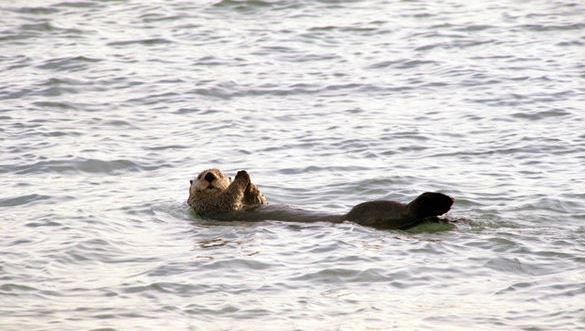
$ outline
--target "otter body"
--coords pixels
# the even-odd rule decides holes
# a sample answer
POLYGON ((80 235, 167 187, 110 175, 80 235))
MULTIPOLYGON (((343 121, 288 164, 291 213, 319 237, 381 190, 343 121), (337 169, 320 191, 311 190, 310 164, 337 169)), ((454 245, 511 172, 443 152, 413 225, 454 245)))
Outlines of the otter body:
POLYGON ((252 209, 267 202, 265 197, 250 180, 249 175, 244 171, 239 171, 233 182, 232 180, 218 169, 213 168, 201 172, 196 179, 190 181, 191 184, 189 192, 188 204, 199 214, 203 215, 210 214, 219 214, 252 209))
POLYGON ((427 220, 435 218, 448 212, 454 201, 452 198, 444 194, 435 192, 425 192, 406 205, 399 202, 383 200, 372 201, 361 203, 353 207, 350 212, 343 216, 345 220, 372 227, 390 229, 406 229, 417 225, 427 220))
POLYGON ((275 205, 266 205, 267 200, 255 185, 251 183, 249 175, 244 171, 239 171, 233 182, 217 169, 208 169, 199 174, 196 180, 191 182, 190 194, 188 204, 201 216, 220 220, 243 221, 260 221, 271 220, 295 222, 327 222, 340 223, 344 221, 350 221, 361 225, 384 229, 407 229, 447 212, 454 202, 452 198, 442 193, 428 192, 422 194, 408 204, 392 201, 380 200, 361 203, 353 207, 347 214, 335 215, 319 213, 291 207, 275 205))

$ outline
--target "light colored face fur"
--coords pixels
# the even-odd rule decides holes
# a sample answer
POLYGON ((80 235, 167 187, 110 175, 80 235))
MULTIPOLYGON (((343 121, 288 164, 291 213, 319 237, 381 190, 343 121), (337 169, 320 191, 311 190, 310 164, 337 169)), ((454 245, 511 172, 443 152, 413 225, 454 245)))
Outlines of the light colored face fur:
POLYGON ((189 192, 189 201, 200 200, 216 196, 225 190, 231 184, 231 178, 222 173, 219 169, 213 168, 202 171, 195 179, 190 181, 191 184, 189 192))

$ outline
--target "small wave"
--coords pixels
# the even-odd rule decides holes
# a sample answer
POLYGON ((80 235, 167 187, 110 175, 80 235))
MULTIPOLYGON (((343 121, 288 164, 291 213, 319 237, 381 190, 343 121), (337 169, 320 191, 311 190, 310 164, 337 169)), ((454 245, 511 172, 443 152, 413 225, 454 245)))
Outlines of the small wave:
MULTIPOLYGON (((572 91, 561 91, 561 92, 546 94, 522 94, 514 93, 501 96, 497 98, 467 98, 464 100, 471 102, 488 105, 488 106, 501 107, 505 106, 512 107, 517 107, 523 105, 528 105, 544 103, 549 103, 558 101, 560 98, 569 97, 575 93, 572 91)), ((556 108, 542 113, 550 115, 553 113, 561 113, 556 108)))
POLYGON ((566 110, 560 109, 552 109, 548 110, 539 112, 522 112, 512 114, 509 116, 516 118, 530 120, 540 120, 550 118, 554 118, 568 116, 572 114, 566 110))
POLYGON ((213 5, 214 7, 219 8, 231 8, 239 10, 244 10, 248 9, 272 7, 284 3, 280 1, 258 0, 221 0, 213 5))
POLYGON ((386 271, 378 268, 372 268, 364 270, 349 269, 343 268, 330 268, 314 272, 309 272, 297 277, 290 278, 291 281, 304 281, 334 283, 365 282, 369 283, 376 282, 389 281, 389 279, 384 275, 386 271))
POLYGON ((103 122, 104 127, 105 126, 118 127, 128 129, 135 129, 136 127, 131 122, 123 120, 118 119, 116 120, 108 120, 103 122))
POLYGON ((177 114, 184 114, 197 113, 208 114, 219 113, 219 111, 211 110, 204 111, 199 108, 180 108, 174 112, 177 114))
POLYGON ((539 199, 534 199, 529 202, 521 204, 517 207, 516 206, 516 211, 526 211, 545 210, 551 212, 555 212, 563 214, 569 213, 573 210, 575 210, 581 206, 580 201, 571 200, 563 199, 559 199, 547 197, 544 197, 539 199))
POLYGON ((279 173, 287 175, 294 174, 305 174, 319 172, 333 172, 337 171, 342 172, 351 172, 369 169, 367 167, 349 166, 329 166, 325 167, 315 166, 307 166, 309 167, 293 168, 283 168, 278 171, 279 173))
POLYGON ((59 11, 57 8, 45 7, 22 7, 14 10, 15 12, 24 14, 41 15, 53 14, 59 11))
MULTIPOLYGON (((83 80, 75 79, 68 77, 60 77, 58 78, 52 77, 36 85, 60 85, 81 86, 85 86, 92 85, 93 82, 83 80)), ((80 61, 93 62, 97 62, 102 61, 99 59, 88 58, 82 57, 78 57, 80 61)))
POLYGON ((120 292, 127 293, 133 293, 152 292, 150 291, 165 293, 171 293, 179 295, 190 295, 189 293, 201 288, 203 286, 189 284, 185 284, 166 282, 156 282, 146 285, 130 286, 122 288, 120 292))
POLYGON ((13 295, 17 292, 23 292, 38 291, 38 289, 36 288, 25 285, 19 284, 9 283, 7 283, 0 286, 0 293, 4 295, 8 295, 12 294, 13 295))
POLYGON ((85 69, 88 64, 102 61, 100 59, 83 56, 76 56, 74 57, 67 57, 61 58, 51 59, 42 64, 36 67, 39 69, 43 69, 59 71, 71 71, 85 69))
POLYGON ((54 173, 67 173, 76 172, 110 174, 108 175, 118 174, 126 172, 134 172, 155 170, 164 167, 170 166, 166 164, 156 165, 144 165, 136 163, 132 161, 123 159, 107 161, 95 159, 74 159, 72 160, 58 160, 42 161, 31 164, 18 166, 10 165, 0 165, 0 173, 13 172, 20 175, 25 174, 54 173))
POLYGON ((148 23, 158 22, 169 21, 176 21, 189 17, 186 15, 170 15, 166 16, 157 14, 156 15, 148 14, 149 15, 144 15, 139 18, 141 18, 143 22, 148 23))
MULTIPOLYGON (((225 269, 232 270, 236 269, 238 270, 242 269, 261 270, 265 270, 269 269, 275 265, 272 264, 261 262, 255 259, 233 258, 228 260, 221 260, 217 261, 213 260, 209 262, 204 264, 203 268, 210 270, 220 270, 225 269)), ((216 247, 215 245, 211 247, 216 247)))
POLYGON ((462 49, 490 44, 495 45, 499 44, 500 42, 494 39, 489 39, 487 40, 454 40, 450 42, 441 42, 420 46, 414 49, 417 51, 427 51, 432 50, 436 48, 453 49, 462 49))
POLYGON ((563 47, 570 46, 575 46, 580 47, 584 45, 585 45, 585 43, 577 40, 573 40, 575 41, 562 41, 557 43, 556 45, 559 46, 563 47))
POLYGON ((548 25, 536 24, 528 24, 517 26, 519 28, 531 31, 540 32, 561 31, 578 30, 585 29, 585 23, 574 23, 576 24, 556 25, 552 25, 546 24, 548 25))
MULTIPOLYGON (((185 313, 196 316, 209 315, 215 316, 222 315, 228 316, 233 319, 236 313, 241 313, 241 309, 240 306, 226 303, 218 306, 217 307, 212 305, 206 304, 189 304, 184 311, 185 313)), ((269 311, 264 312, 264 316, 271 315, 269 311)))
POLYGON ((487 30, 494 28, 494 26, 490 25, 480 25, 482 24, 477 25, 471 24, 472 25, 467 25, 453 29, 453 30, 461 32, 477 32, 487 30))
POLYGON ((77 110, 77 107, 73 104, 69 102, 59 102, 47 101, 43 101, 41 102, 33 102, 33 105, 38 107, 39 108, 43 109, 48 108, 56 109, 69 110, 77 110))
POLYGON ((526 260, 518 258, 511 258, 497 257, 490 260, 483 265, 487 268, 498 271, 512 274, 516 275, 518 274, 531 275, 533 276, 550 274, 558 272, 554 267, 541 264, 530 263, 526 260))
POLYGON ((46 33, 67 35, 69 37, 77 35, 81 35, 86 32, 83 30, 71 28, 64 28, 56 26, 48 22, 43 22, 41 23, 37 23, 25 24, 21 25, 19 31, 18 29, 18 34, 22 36, 31 37, 46 33))
POLYGON ((41 201, 50 199, 51 197, 50 196, 34 194, 29 194, 31 195, 26 195, 10 198, 8 198, 0 199, 0 208, 3 207, 11 207, 33 203, 37 201, 41 201))
POLYGON ((206 88, 198 87, 186 93, 202 96, 211 97, 222 99, 230 99, 239 97, 262 96, 287 96, 314 95, 324 93, 330 93, 348 95, 352 92, 374 93, 401 92, 413 89, 413 87, 389 87, 370 84, 346 83, 348 84, 332 84, 323 86, 319 86, 315 84, 293 84, 289 86, 270 87, 266 86, 248 87, 244 86, 219 84, 216 86, 204 87, 206 88))
POLYGON ((49 220, 41 220, 39 221, 35 221, 26 223, 25 226, 28 227, 36 228, 41 227, 55 227, 64 225, 62 224, 61 223, 49 220))
POLYGON ((98 3, 91 1, 66 1, 68 2, 63 2, 53 5, 57 7, 78 8, 89 8, 98 6, 98 3))
POLYGON ((435 61, 413 60, 408 60, 402 59, 400 60, 384 61, 372 65, 367 68, 373 69, 377 69, 389 67, 393 67, 399 69, 409 69, 421 66, 428 65, 436 65, 439 63, 435 61))
POLYGON ((107 43, 108 46, 122 46, 135 45, 135 44, 148 46, 166 44, 174 43, 171 40, 163 38, 150 38, 148 39, 120 41, 119 41, 107 43))

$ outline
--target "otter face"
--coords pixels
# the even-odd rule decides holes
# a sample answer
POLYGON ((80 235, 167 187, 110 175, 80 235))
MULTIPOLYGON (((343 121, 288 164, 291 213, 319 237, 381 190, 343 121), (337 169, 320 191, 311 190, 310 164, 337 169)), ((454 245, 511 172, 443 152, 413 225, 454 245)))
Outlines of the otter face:
POLYGON ((425 192, 419 196, 409 204, 409 208, 413 213, 419 217, 439 216, 445 213, 450 209, 454 202, 454 199, 446 195, 441 193, 431 192, 425 192))
POLYGON ((231 182, 231 178, 222 173, 219 169, 213 168, 202 171, 194 180, 190 180, 189 201, 201 200, 215 196, 227 189, 231 182))

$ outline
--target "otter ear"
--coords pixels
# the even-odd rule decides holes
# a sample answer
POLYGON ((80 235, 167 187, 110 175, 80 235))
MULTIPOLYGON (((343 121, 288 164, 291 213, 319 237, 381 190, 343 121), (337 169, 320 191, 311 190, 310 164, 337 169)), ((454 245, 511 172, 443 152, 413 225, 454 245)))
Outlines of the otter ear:
POLYGON ((232 176, 228 177, 229 182, 232 182, 232 177, 230 177, 232 176))

